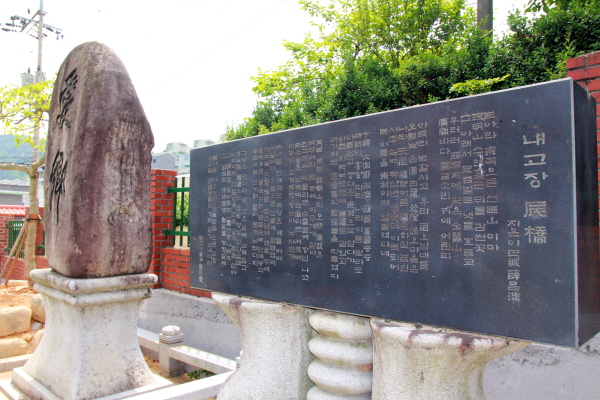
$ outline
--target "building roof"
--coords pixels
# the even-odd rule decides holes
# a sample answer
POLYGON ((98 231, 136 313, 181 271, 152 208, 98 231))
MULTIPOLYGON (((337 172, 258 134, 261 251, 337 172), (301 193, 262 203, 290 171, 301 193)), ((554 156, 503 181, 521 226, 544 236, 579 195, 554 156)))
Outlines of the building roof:
POLYGON ((29 179, 19 180, 21 179, 15 179, 11 180, 7 179, 3 179, 5 180, 0 180, 0 185, 6 185, 25 186, 29 186, 29 179))
POLYGON ((8 215, 21 216, 25 217, 29 208, 28 206, 6 205, 0 205, 0 215, 8 215))

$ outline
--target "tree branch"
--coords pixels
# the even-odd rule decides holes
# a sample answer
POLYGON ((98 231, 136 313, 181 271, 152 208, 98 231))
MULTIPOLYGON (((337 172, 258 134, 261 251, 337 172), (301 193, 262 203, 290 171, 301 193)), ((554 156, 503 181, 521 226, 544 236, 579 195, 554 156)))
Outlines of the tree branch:
POLYGON ((45 163, 46 157, 46 153, 44 153, 38 160, 33 163, 32 164, 30 167, 33 171, 35 171, 45 163))
POLYGON ((24 165, 17 164, 1 163, 0 164, 0 170, 14 170, 24 172, 28 174, 29 174, 29 167, 24 165))

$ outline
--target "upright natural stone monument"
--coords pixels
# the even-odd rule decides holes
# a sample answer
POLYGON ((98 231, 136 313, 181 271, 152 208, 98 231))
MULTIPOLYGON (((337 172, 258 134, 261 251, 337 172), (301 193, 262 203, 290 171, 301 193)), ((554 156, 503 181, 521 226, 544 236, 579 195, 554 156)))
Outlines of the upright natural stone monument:
POLYGON ((55 85, 50 112, 51 118, 48 139, 45 177, 46 213, 46 249, 50 267, 64 276, 75 278, 104 277, 147 272, 151 256, 150 178, 151 152, 154 143, 151 129, 126 69, 115 53, 103 44, 92 42, 80 45, 71 52, 61 67, 55 85))
POLYGON ((34 270, 30 275, 43 299, 46 311, 46 326, 43 339, 26 365, 13 371, 12 383, 31 398, 44 399, 83 400, 109 397, 114 400, 171 385, 168 381, 152 374, 144 360, 137 339, 137 317, 142 301, 151 295, 150 287, 157 282, 157 276, 147 273, 151 256, 150 173, 153 136, 148 122, 125 68, 113 51, 104 45, 94 42, 80 45, 69 54, 60 69, 52 98, 45 178, 46 190, 46 240, 49 265, 52 270, 34 270))

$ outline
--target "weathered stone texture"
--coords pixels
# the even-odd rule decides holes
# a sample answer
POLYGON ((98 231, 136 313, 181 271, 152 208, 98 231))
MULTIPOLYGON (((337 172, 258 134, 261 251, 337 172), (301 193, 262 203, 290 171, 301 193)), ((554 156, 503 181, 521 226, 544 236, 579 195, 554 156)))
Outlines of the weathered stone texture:
POLYGON ((32 313, 32 319, 44 323, 45 321, 45 312, 42 297, 39 293, 32 296, 30 300, 32 313))
POLYGON ((41 329, 37 331, 33 337, 30 343, 31 351, 34 352, 37 348, 43 337, 44 333, 44 329, 41 329))
POLYGON ((102 43, 90 42, 78 46, 70 53, 61 66, 52 97, 45 177, 46 211, 46 249, 50 267, 63 275, 74 278, 104 277, 147 272, 151 256, 150 174, 153 139, 151 129, 126 69, 114 52, 102 43))
POLYGON ((17 333, 27 332, 30 328, 31 318, 32 313, 28 307, 22 306, 10 307, 0 309, 0 337, 3 337, 17 333))
POLYGON ((29 350, 29 346, 25 340, 18 338, 0 338, 0 359, 5 358, 18 356, 22 355, 27 354, 29 350))

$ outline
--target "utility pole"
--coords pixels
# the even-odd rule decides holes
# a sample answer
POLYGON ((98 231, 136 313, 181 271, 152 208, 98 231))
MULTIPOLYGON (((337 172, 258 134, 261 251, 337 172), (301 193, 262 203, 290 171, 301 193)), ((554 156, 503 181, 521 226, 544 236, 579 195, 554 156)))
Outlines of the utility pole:
POLYGON ((479 27, 487 31, 491 34, 493 33, 493 0, 477 0, 477 20, 479 27))
MULTIPOLYGON (((43 0, 40 0, 40 5, 39 10, 35 13, 31 19, 23 17, 17 15, 11 16, 11 23, 5 23, 1 30, 8 32, 25 32, 38 40, 38 50, 37 69, 34 78, 29 72, 21 74, 22 82, 22 86, 32 83, 37 83, 47 80, 42 70, 43 40, 45 35, 44 29, 56 34, 57 40, 63 37, 62 33, 62 29, 45 24, 43 20, 46 13, 43 7, 43 0), (32 33, 37 27, 37 33, 32 33)), ((35 163, 39 157, 39 124, 34 127, 34 146, 32 156, 32 163, 35 163)))
MULTIPOLYGON (((29 277, 29 273, 36 268, 35 257, 35 250, 37 226, 37 222, 41 221, 39 213, 39 199, 37 193, 39 181, 39 168, 45 163, 45 156, 39 157, 40 122, 34 128, 34 132, 32 158, 31 164, 27 167, 27 172, 30 180, 29 191, 30 202, 29 213, 27 220, 27 232, 25 242, 25 257, 27 278, 30 286, 34 283, 29 277)), ((46 13, 43 7, 43 0, 40 0, 40 5, 39 10, 35 13, 31 19, 15 15, 10 18, 11 22, 5 23, 1 30, 9 32, 23 32, 27 33, 38 40, 38 52, 37 69, 34 78, 29 72, 21 74, 22 82, 22 86, 34 83, 38 83, 46 80, 45 75, 42 70, 42 57, 43 39, 46 35, 43 30, 55 33, 57 40, 63 37, 61 29, 45 24, 43 20, 46 13)))

